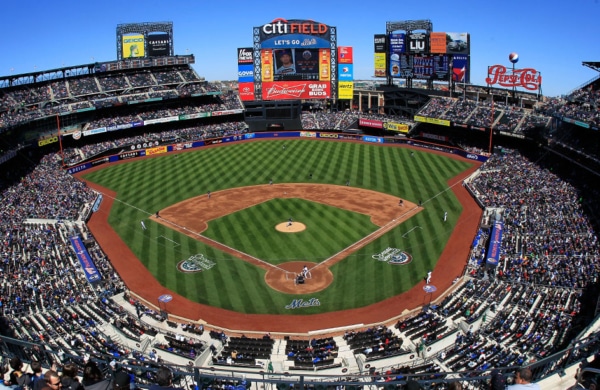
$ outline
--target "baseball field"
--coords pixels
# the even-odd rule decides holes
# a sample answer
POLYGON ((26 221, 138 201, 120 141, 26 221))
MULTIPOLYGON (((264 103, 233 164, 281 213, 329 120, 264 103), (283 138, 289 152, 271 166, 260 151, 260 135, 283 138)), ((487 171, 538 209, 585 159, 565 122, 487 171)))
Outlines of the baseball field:
MULTIPOLYGON (((130 288, 155 304, 159 295, 167 292, 175 296, 170 310, 190 304, 199 304, 197 310, 179 314, 191 319, 208 320, 207 307, 223 309, 212 321, 238 313, 252 316, 273 315, 311 316, 362 308, 388 301, 422 283, 428 271, 433 270, 433 283, 442 276, 436 266, 457 225, 467 223, 461 219, 463 208, 454 191, 462 182, 465 172, 477 168, 474 163, 465 159, 404 147, 333 141, 281 139, 246 142, 134 160, 94 170, 81 176, 105 195, 102 207, 91 219, 90 227, 130 288), (296 284, 296 277, 305 265, 311 271, 303 284, 296 284)), ((473 237, 472 232, 462 238, 462 247, 468 248, 473 237)), ((479 214, 475 213, 468 220, 470 227, 479 214)), ((461 258, 454 259, 464 265, 464 250, 461 258)), ((459 276, 443 274, 444 279, 459 276)))

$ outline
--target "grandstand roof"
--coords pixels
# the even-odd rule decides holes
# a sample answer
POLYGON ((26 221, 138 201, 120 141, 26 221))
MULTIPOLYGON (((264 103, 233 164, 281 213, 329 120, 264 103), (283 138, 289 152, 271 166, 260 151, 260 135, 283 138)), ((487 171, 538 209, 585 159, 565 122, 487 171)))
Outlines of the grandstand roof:
POLYGON ((588 62, 584 61, 583 63, 582 61, 582 65, 589 67, 595 70, 600 72, 600 62, 596 62, 594 61, 588 62))

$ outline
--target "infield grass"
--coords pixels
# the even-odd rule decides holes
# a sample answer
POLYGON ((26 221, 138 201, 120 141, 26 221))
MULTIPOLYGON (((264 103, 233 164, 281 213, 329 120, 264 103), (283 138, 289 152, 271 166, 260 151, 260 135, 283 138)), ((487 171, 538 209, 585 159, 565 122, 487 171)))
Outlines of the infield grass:
MULTIPOLYGON (((406 291, 423 279, 429 269, 433 269, 463 209, 448 186, 448 180, 472 165, 440 155, 401 147, 328 141, 282 139, 246 142, 141 160, 113 166, 85 175, 87 179, 117 192, 117 198, 109 217, 109 223, 162 285, 194 301, 243 313, 272 314, 311 314, 366 306, 406 291), (326 290, 306 296, 282 294, 264 284, 265 271, 157 223, 146 220, 147 230, 141 230, 139 222, 159 210, 185 199, 229 188, 269 183, 271 179, 276 183, 315 183, 344 185, 348 179, 351 186, 374 190, 400 197, 416 203, 423 201, 424 210, 407 221, 333 266, 334 281, 326 290), (209 270, 199 273, 181 273, 175 268, 178 262, 200 253, 217 264, 209 270), (392 265, 372 257, 389 247, 402 249, 414 258, 408 265, 392 265), (320 306, 289 310, 284 307, 296 298, 319 298, 320 306), (448 222, 443 222, 443 212, 448 211, 448 222)), ((300 199, 277 199, 211 222, 205 235, 275 264, 298 259, 318 262, 334 253, 338 244, 343 248, 377 229, 362 215, 300 199), (283 237, 272 227, 293 209, 295 221, 305 217, 310 225, 305 233, 283 237), (312 233, 314 223, 322 224, 319 234, 312 233)))
POLYGON ((275 199, 235 213, 210 221, 204 235, 216 241, 275 265, 291 261, 301 261, 320 262, 363 238, 379 228, 370 221, 369 216, 298 198, 275 199), (286 221, 290 215, 296 223, 301 222, 307 226, 306 230, 292 234, 275 231, 275 226, 286 221), (323 237, 336 237, 334 240, 323 239, 323 237))

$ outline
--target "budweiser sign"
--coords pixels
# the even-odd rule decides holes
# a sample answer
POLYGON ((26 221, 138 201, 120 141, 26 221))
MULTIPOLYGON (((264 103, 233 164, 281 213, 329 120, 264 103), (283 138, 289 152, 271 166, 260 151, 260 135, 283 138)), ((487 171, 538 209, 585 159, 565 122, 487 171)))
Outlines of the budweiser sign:
POLYGON ((329 82, 317 82, 293 81, 291 82, 263 82, 263 89, 262 94, 264 100, 301 99, 326 99, 331 97, 331 87, 329 82))
POLYGON ((532 68, 516 69, 508 69, 502 65, 494 65, 488 68, 488 76, 486 79, 486 84, 491 85, 498 84, 503 87, 522 87, 529 90, 536 90, 540 89, 542 80, 541 74, 536 70, 532 68))

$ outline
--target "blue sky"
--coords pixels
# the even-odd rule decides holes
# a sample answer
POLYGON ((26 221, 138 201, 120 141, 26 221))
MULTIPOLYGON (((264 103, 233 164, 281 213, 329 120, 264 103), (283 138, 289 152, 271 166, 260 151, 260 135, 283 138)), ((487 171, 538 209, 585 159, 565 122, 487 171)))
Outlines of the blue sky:
POLYGON ((310 19, 336 27, 338 32, 338 46, 352 46, 354 51, 354 79, 373 80, 373 34, 385 33, 386 22, 427 19, 432 22, 434 31, 471 33, 471 82, 484 85, 488 66, 500 64, 510 67, 509 52, 517 52, 520 57, 517 67, 535 68, 542 73, 542 93, 548 97, 564 94, 597 76, 598 72, 583 66, 582 61, 600 61, 600 0, 544 1, 535 0, 475 1, 407 1, 397 0, 361 1, 270 1, 254 0, 204 1, 200 0, 142 1, 41 1, 21 0, 3 3, 3 19, 0 25, 0 75, 17 74, 116 59, 116 25, 124 23, 168 21, 174 24, 174 48, 176 54, 194 54, 196 58, 195 70, 209 81, 237 79, 236 48, 252 46, 252 28, 271 22, 274 18, 297 19, 310 19))

